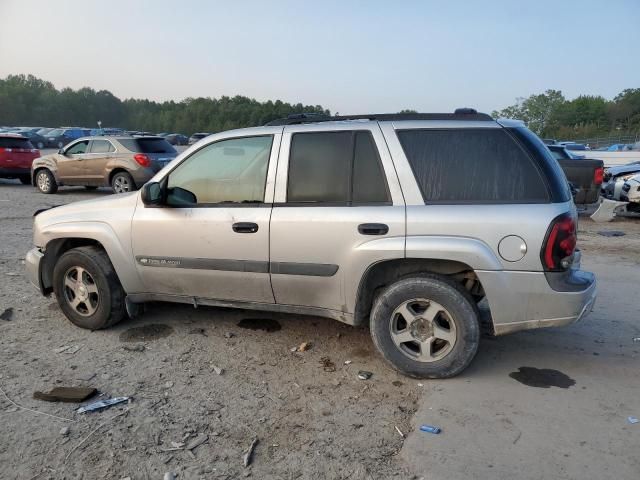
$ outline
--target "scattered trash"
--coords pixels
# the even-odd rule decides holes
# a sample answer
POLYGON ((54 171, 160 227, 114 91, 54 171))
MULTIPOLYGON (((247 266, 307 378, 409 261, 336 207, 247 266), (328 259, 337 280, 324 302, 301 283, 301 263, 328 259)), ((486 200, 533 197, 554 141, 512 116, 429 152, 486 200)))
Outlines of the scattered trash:
POLYGON ((640 422, 640 421, 637 417, 631 416, 629 416, 627 420, 628 420, 628 423, 632 424, 636 424, 640 422))
POLYGON ((640 342, 640 337, 634 337, 633 340, 633 342, 640 342))
POLYGON ((308 350, 312 347, 312 343, 310 342, 304 342, 298 346, 297 349, 298 352, 303 352, 308 350))
POLYGON ((281 330, 281 326, 279 322, 275 320, 267 318, 267 319, 248 318, 246 319, 242 319, 237 325, 242 328, 254 330, 262 330, 270 333, 281 330))
POLYGON ((121 403, 129 401, 130 397, 115 397, 100 401, 99 401, 80 407, 77 411, 77 413, 82 413, 96 411, 111 407, 112 406, 121 403))
POLYGON ((164 384, 164 388, 169 389, 173 387, 174 385, 174 383, 170 381, 168 381, 164 384))
POLYGON ((43 392, 37 391, 33 393, 33 398, 36 399, 51 402, 57 402, 80 403, 95 395, 98 391, 94 388, 86 387, 56 387, 47 392, 43 392))
POLYGON ((404 439, 405 438, 405 434, 396 426, 395 425, 395 429, 401 437, 402 438, 404 439))
POLYGON ((171 472, 166 472, 163 477, 163 480, 175 480, 176 478, 176 477, 175 473, 171 472))
POLYGON ((188 450, 193 450, 197 448, 199 446, 208 441, 209 437, 205 434, 200 434, 195 438, 188 443, 185 448, 188 450))
POLYGON ((70 432, 70 428, 66 426, 60 429, 60 435, 64 436, 68 436, 70 432))
POLYGON ((78 352, 81 348, 81 346, 79 346, 75 345, 77 346, 72 346, 64 351, 63 353, 68 354, 74 354, 78 352))
POLYGON ((232 338, 236 336, 235 333, 231 332, 226 332, 224 335, 224 337, 228 339, 232 338))
POLYGON ((346 360, 344 363, 344 365, 350 365, 352 362, 352 360, 346 360))
POLYGON ((258 443, 258 439, 257 437, 253 439, 253 440, 243 457, 243 465, 245 468, 249 466, 251 464, 252 460, 253 453, 255 448, 258 443))
POLYGON ((623 206, 629 202, 623 202, 606 199, 603 198, 597 210, 592 214, 590 218, 594 221, 598 223, 605 222, 611 222, 616 215, 616 210, 623 206))
POLYGON ((137 344, 133 345, 124 345, 123 348, 124 350, 132 352, 143 352, 146 348, 144 344, 137 344))
POLYGON ((335 363, 331 361, 330 357, 320 357, 320 363, 322 364, 324 372, 335 372, 336 368, 335 363))
POLYGON ((172 441, 171 444, 174 449, 180 449, 184 448, 185 444, 184 442, 176 442, 172 441))
POLYGON ((62 353, 72 347, 68 345, 67 346, 63 346, 55 349, 52 351, 55 353, 62 353))
POLYGON ((11 321, 13 316, 13 308, 11 307, 7 308, 6 308, 2 314, 0 314, 0 319, 7 321, 11 321))
POLYGON ((217 366, 213 364, 210 365, 212 371, 214 371, 217 375, 221 375, 224 373, 224 369, 217 366))
POLYGON ((441 429, 439 427, 428 425, 422 425, 421 427, 420 425, 420 430, 424 432, 435 434, 437 434, 441 433, 441 429))
POLYGON ((417 385, 418 387, 422 387, 425 386, 421 383, 418 383, 417 385))
POLYGON ((599 235, 607 237, 620 237, 625 235, 625 232, 616 230, 603 230, 597 232, 599 235))
POLYGON ((6 275, 9 276, 18 276, 21 274, 14 272, 7 272, 6 275))
POLYGON ((364 371, 359 371, 357 375, 357 377, 361 380, 368 380, 372 377, 373 373, 372 372, 364 371))

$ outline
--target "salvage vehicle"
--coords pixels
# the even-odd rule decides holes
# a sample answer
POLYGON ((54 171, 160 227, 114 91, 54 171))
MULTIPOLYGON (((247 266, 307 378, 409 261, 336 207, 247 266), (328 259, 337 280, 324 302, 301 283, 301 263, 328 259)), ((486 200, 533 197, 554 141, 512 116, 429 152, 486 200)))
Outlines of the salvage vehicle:
POLYGON ((192 136, 188 138, 188 145, 191 145, 212 134, 204 132, 199 132, 201 133, 195 133, 191 135, 192 136))
POLYGON ((299 114, 259 127, 228 131, 209 136, 187 149, 137 192, 69 204, 38 212, 34 220, 34 245, 25 259, 29 278, 45 296, 54 293, 61 311, 77 326, 96 331, 142 313, 145 301, 161 301, 317 315, 356 325, 368 325, 373 342, 388 363, 402 373, 416 378, 445 378, 461 373, 474 358, 480 341, 481 323, 478 304, 486 298, 491 318, 486 326, 496 336, 527 329, 567 325, 580 319, 591 310, 597 292, 595 275, 580 270, 580 252, 576 250, 577 214, 564 173, 541 140, 519 121, 495 120, 470 108, 446 114, 390 114, 329 117, 299 114))
POLYGON ((640 174, 636 174, 626 180, 622 187, 622 191, 619 200, 629 202, 627 206, 627 211, 634 212, 640 212, 640 174))
POLYGON ((41 155, 39 150, 35 148, 28 139, 21 135, 10 133, 0 133, 0 178, 19 179, 22 184, 29 185, 31 182, 31 170, 32 162, 41 155))
POLYGON ((61 149, 57 153, 43 156, 31 165, 33 183, 42 193, 49 194, 56 193, 60 185, 78 185, 93 189, 102 186, 111 186, 115 193, 122 193, 136 190, 176 157, 177 152, 165 139, 158 137, 107 137, 100 136, 81 138, 61 149))
POLYGON ((621 200, 622 188, 624 186, 624 182, 640 172, 640 162, 634 162, 629 164, 610 167, 605 169, 601 193, 605 198, 613 200, 621 200))
POLYGON ((573 196, 574 201, 577 205, 592 204, 599 201, 601 186, 603 182, 604 170, 604 161, 596 159, 587 159, 580 155, 568 150, 563 145, 546 145, 560 165, 575 192, 573 196))

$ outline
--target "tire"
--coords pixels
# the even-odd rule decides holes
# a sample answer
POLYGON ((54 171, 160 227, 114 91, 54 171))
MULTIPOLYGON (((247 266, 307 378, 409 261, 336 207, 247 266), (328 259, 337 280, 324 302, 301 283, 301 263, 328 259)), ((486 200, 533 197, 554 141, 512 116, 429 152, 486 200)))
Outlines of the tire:
POLYGON ((19 177, 20 182, 24 185, 31 185, 31 179, 30 175, 24 175, 19 177))
POLYGON ((92 330, 104 329, 117 323, 126 317, 125 293, 106 253, 100 248, 93 246, 86 246, 69 250, 62 255, 55 265, 53 272, 53 287, 58 304, 65 315, 72 323, 79 327, 92 330), (78 282, 80 277, 82 281, 78 282))
POLYGON ((42 169, 36 172, 35 181, 36 186, 40 191, 41 193, 48 194, 52 194, 57 192, 58 188, 55 178, 51 172, 47 169, 42 169))
POLYGON ((93 191, 97 189, 99 187, 95 186, 85 186, 85 189, 89 191, 93 191))
POLYGON ((373 342, 384 358, 393 368, 408 376, 416 378, 448 378, 457 375, 467 367, 477 353, 480 337, 479 313, 477 307, 470 296, 463 287, 443 276, 429 274, 402 279, 389 286, 375 299, 370 318, 370 330, 373 342))
POLYGON ((57 144, 58 149, 60 149, 64 147, 64 143, 60 141, 57 144))
POLYGON ((112 177, 111 184, 113 190, 116 194, 120 193, 124 193, 136 190, 135 182, 130 174, 126 172, 118 172, 112 177))
POLYGON ((42 149, 44 148, 44 143, 42 142, 37 142, 36 147, 41 150, 42 149))

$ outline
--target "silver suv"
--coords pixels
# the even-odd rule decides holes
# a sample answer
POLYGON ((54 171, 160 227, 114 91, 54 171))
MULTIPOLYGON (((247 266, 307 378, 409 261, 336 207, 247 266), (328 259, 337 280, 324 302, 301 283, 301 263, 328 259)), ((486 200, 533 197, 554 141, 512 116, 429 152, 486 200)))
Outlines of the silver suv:
POLYGON ((354 325, 368 324, 375 346, 391 365, 408 376, 427 378, 453 377, 472 361, 480 340, 479 302, 487 299, 492 333, 499 335, 526 329, 570 324, 586 315, 597 296, 594 274, 579 270, 580 254, 576 249, 576 212, 565 176, 545 145, 518 121, 495 121, 468 108, 451 114, 372 115, 349 117, 294 116, 260 127, 223 132, 205 138, 186 150, 137 192, 75 203, 37 213, 34 226, 35 246, 26 257, 29 277, 45 296, 53 292, 62 311, 76 326, 101 330, 141 311, 145 301, 163 301, 319 315, 354 325))

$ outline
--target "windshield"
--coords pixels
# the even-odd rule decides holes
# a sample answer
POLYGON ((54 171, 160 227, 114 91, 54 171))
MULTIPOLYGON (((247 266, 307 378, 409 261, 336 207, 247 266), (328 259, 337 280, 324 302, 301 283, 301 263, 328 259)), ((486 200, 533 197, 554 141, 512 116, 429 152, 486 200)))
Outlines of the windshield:
POLYGON ((53 137, 62 135, 63 134, 63 130, 61 129, 55 129, 47 133, 48 136, 53 136, 53 137))

